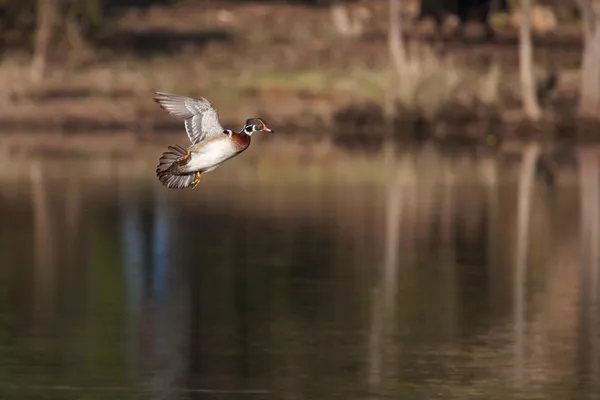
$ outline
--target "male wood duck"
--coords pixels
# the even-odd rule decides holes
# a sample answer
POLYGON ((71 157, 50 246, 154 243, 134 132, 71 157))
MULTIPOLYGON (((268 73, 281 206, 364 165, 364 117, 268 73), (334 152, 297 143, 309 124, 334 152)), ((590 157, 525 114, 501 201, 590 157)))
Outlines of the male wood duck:
POLYGON ((155 101, 170 114, 184 120, 184 125, 191 145, 186 149, 178 145, 168 147, 169 151, 163 152, 156 170, 157 176, 162 184, 168 188, 183 189, 191 186, 195 189, 201 179, 201 174, 214 170, 221 164, 245 151, 251 143, 251 135, 255 132, 273 132, 261 118, 247 118, 244 128, 238 132, 223 128, 219 121, 218 113, 205 98, 194 99, 187 97, 159 92, 156 92, 155 101))

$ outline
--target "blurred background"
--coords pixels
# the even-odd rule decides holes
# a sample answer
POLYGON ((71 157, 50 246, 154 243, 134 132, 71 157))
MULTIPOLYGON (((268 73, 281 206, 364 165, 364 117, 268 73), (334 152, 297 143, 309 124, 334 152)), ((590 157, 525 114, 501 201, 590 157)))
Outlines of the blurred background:
POLYGON ((312 0, 0 0, 0 399, 485 399, 596 399, 600 397, 600 207, 600 9, 594 0, 312 0), (249 150, 207 175, 196 190, 167 190, 155 176, 156 163, 168 144, 187 145, 183 124, 153 103, 154 91, 209 98, 226 128, 239 130, 247 118, 261 116, 276 133, 255 135, 249 150))

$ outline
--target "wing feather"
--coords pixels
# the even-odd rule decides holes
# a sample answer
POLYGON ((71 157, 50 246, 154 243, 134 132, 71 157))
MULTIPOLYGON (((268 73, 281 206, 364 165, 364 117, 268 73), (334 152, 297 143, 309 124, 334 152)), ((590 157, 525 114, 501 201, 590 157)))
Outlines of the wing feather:
POLYGON ((154 99, 163 109, 173 116, 184 120, 184 124, 188 137, 193 145, 210 138, 223 134, 224 130, 219 120, 218 114, 209 101, 202 97, 195 99, 183 96, 160 92, 156 92, 154 99))

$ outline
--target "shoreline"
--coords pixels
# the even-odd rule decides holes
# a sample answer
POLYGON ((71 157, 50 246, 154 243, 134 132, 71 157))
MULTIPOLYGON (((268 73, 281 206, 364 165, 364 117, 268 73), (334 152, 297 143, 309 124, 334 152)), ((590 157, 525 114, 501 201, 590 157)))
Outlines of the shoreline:
MULTIPOLYGON (((381 151, 385 141, 391 139, 394 145, 402 147, 419 147, 429 144, 452 151, 469 150, 500 151, 514 152, 530 141, 538 141, 548 147, 562 146, 573 147, 600 144, 600 137, 597 133, 600 123, 579 118, 560 117, 547 115, 537 121, 530 121, 519 112, 508 112, 503 115, 497 111, 479 115, 476 111, 460 115, 460 110, 444 119, 427 120, 418 112, 407 112, 394 118, 392 132, 379 111, 370 104, 340 110, 330 122, 320 121, 307 122, 269 119, 269 125, 274 126, 276 133, 254 138, 253 142, 280 148, 306 149, 327 147, 346 152, 377 153, 381 151)), ((148 117, 140 121, 122 119, 109 121, 98 118, 80 119, 55 115, 54 121, 46 121, 41 117, 5 119, 0 117, 0 149, 14 148, 27 152, 82 152, 86 154, 104 153, 125 154, 144 148, 159 149, 173 143, 184 145, 188 140, 181 122, 157 110, 152 119, 148 117)), ((235 126, 224 120, 223 126, 235 126)))
MULTIPOLYGON (((518 183, 523 146, 514 148, 513 152, 479 152, 468 149, 459 152, 443 150, 430 143, 419 146, 403 148, 396 153, 394 167, 387 163, 384 151, 371 153, 343 150, 327 144, 304 146, 287 142, 271 142, 267 139, 258 141, 232 162, 207 177, 208 186, 237 185, 252 187, 321 185, 334 186, 388 186, 391 176, 402 177, 409 180, 401 184, 420 186, 434 184, 445 185, 457 179, 466 179, 465 184, 501 185, 518 183)), ((66 175, 66 181, 81 181, 93 186, 111 185, 110 181, 152 187, 158 183, 154 171, 161 152, 166 146, 161 139, 160 143, 143 143, 119 154, 110 152, 88 153, 69 150, 21 152, 0 147, 0 179, 4 184, 19 185, 30 180, 33 170, 43 171, 44 181, 55 181, 60 186, 65 179, 65 171, 73 171, 66 175)), ((560 158, 547 147, 538 161, 536 180, 550 186, 570 187, 577 186, 579 179, 579 169, 576 158, 560 158)), ((170 136, 165 138, 165 143, 169 142, 170 136)))

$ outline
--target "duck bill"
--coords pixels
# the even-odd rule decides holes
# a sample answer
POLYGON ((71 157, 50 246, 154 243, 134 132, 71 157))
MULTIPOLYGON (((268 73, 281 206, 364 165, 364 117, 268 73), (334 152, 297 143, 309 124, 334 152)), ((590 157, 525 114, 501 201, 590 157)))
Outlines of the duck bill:
POLYGON ((270 129, 266 127, 265 126, 263 130, 268 133, 273 133, 273 130, 270 129))

